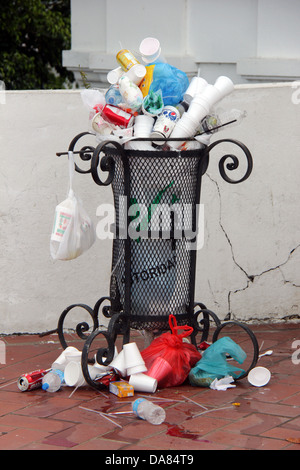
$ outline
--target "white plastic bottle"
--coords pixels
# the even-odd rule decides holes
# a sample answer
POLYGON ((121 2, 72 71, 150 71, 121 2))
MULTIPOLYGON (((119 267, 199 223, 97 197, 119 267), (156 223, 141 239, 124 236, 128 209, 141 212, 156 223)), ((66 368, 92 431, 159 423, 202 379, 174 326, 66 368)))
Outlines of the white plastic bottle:
POLYGON ((54 369, 49 372, 43 377, 42 382, 42 389, 47 391, 48 392, 55 392, 59 390, 64 382, 64 376, 63 372, 57 369, 54 369))
POLYGON ((140 418, 145 420, 152 424, 157 425, 163 423, 166 417, 165 410, 159 406, 154 404, 146 399, 141 398, 136 400, 132 403, 132 409, 135 414, 140 418))

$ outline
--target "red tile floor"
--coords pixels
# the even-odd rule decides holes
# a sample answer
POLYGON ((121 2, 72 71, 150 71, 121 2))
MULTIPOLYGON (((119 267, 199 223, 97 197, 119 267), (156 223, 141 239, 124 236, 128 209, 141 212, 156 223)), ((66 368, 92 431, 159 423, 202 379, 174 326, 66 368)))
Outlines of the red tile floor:
MULTIPOLYGON (((261 352, 272 349, 273 355, 261 357, 258 364, 271 370, 271 381, 265 387, 253 387, 246 378, 236 382, 236 387, 222 391, 190 386, 188 382, 178 387, 161 389, 148 397, 166 410, 166 421, 160 425, 152 425, 129 414, 110 414, 111 421, 90 410, 111 413, 130 410, 132 398, 119 398, 105 390, 100 392, 90 387, 79 388, 75 391, 69 387, 63 387, 59 392, 49 393, 40 389, 26 392, 19 391, 16 384, 17 378, 23 373, 42 368, 49 368, 62 350, 56 334, 43 337, 36 335, 22 335, 0 336, 0 344, 5 347, 5 357, 0 366, 0 450, 79 450, 132 451, 142 450, 150 452, 204 450, 300 450, 300 338, 299 323, 251 325, 251 329, 255 332, 261 352)), ((133 332, 131 338, 142 350, 144 340, 139 332, 133 332)), ((69 344, 81 349, 81 341, 71 336, 69 344)), ((228 335, 242 346, 239 335, 233 330, 228 335)), ((142 394, 136 393, 136 398, 142 394)))

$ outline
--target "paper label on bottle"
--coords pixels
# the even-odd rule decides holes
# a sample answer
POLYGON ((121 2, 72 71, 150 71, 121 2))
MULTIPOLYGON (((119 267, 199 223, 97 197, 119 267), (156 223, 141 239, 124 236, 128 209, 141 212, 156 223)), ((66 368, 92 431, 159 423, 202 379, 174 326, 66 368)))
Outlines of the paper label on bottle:
POLYGON ((65 232, 72 218, 72 209, 61 206, 58 205, 56 208, 55 213, 52 233, 51 236, 51 240, 61 242, 65 232))

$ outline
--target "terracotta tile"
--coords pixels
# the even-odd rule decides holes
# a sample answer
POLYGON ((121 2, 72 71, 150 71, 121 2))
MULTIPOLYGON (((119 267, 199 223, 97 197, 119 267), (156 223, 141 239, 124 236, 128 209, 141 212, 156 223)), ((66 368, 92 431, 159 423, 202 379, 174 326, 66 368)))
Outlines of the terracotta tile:
MULTIPOLYGON (((299 326, 291 324, 252 325, 262 350, 273 349, 273 355, 261 359, 259 364, 268 367, 273 375, 267 386, 259 389, 250 385, 246 379, 237 382, 235 388, 222 392, 191 386, 187 382, 181 386, 159 390, 148 398, 161 397, 184 401, 184 403, 171 402, 162 404, 168 414, 164 425, 156 426, 129 416, 116 418, 122 429, 98 415, 80 408, 84 407, 104 412, 130 409, 132 400, 119 399, 105 390, 100 393, 89 387, 79 389, 69 398, 73 389, 65 386, 59 393, 51 394, 38 390, 26 393, 19 392, 15 384, 19 374, 47 366, 58 356, 62 349, 57 335, 41 338, 36 335, 25 335, 5 337, 8 352, 8 364, 0 366, 0 444, 8 448, 63 450, 100 449, 122 450, 213 449, 270 449, 299 450, 299 445, 287 442, 284 438, 298 436, 300 416, 299 412, 300 384, 299 366, 293 365, 291 359, 293 338, 298 339, 299 326), (203 409, 199 405, 206 407, 209 412, 197 417, 193 417, 203 409), (232 402, 239 402, 241 406, 233 407, 232 402), (187 398, 194 400, 197 404, 190 402, 187 398)), ((67 341, 80 350, 84 343, 74 335, 69 335, 67 341)), ((139 331, 132 331, 132 337, 142 349, 144 340, 139 331)), ((238 340, 238 331, 231 330, 238 340)), ((122 347, 120 340, 117 346, 122 347)))
MULTIPOLYGON (((297 429, 290 429, 286 427, 282 426, 274 428, 276 427, 264 432, 262 435, 266 437, 271 437, 273 438, 285 440, 287 438, 291 437, 300 439, 300 429, 296 430, 297 429)), ((299 449, 300 451, 300 446, 299 449)))
POLYGON ((20 428, 35 429, 49 432, 59 432, 73 425, 72 423, 55 420, 49 418, 45 419, 11 413, 0 418, 0 431, 2 426, 10 426, 13 428, 20 428))
POLYGON ((45 439, 49 433, 38 430, 26 429, 17 429, 0 436, 0 450, 17 450, 31 443, 45 439))
POLYGON ((180 427, 184 429, 187 432, 191 432, 191 433, 195 432, 199 434, 199 437, 204 435, 216 429, 219 429, 229 424, 229 420, 209 417, 207 415, 203 415, 196 418, 188 419, 182 423, 180 427))
MULTIPOLYGON (((299 392, 299 387, 295 385, 290 385, 278 383, 274 384, 271 379, 267 386, 258 388, 255 397, 258 401, 271 402, 278 403, 279 401, 283 402, 286 398, 299 392)), ((299 393, 298 400, 300 396, 299 393)))
MULTIPOLYGON (((296 407, 300 408, 300 393, 296 393, 296 394, 283 399, 282 399, 281 403, 282 403, 285 405, 291 405, 289 406, 295 407, 295 412, 297 412, 297 411, 296 407)), ((297 414, 299 414, 299 409, 298 412, 297 414)), ((299 391, 299 388, 298 389, 299 391)))
MULTIPOLYGON (((17 413, 24 416, 28 415, 29 416, 33 416, 41 418, 45 418, 56 414, 63 410, 73 407, 79 403, 75 400, 64 398, 59 398, 59 396, 52 396, 48 397, 48 393, 45 392, 44 400, 40 401, 36 404, 33 404, 29 407, 23 408, 17 413)), ((58 394, 61 392, 57 392, 58 394)))
POLYGON ((286 418, 280 418, 282 417, 260 414, 252 414, 240 420, 233 423, 229 424, 222 429, 229 431, 237 432, 238 431, 243 434, 260 436, 259 435, 263 434, 267 430, 279 426, 286 421, 286 418))
MULTIPOLYGON (((118 450, 124 448, 124 444, 126 447, 126 443, 100 438, 95 438, 91 440, 82 444, 80 444, 73 448, 72 450, 107 450, 105 451, 114 450, 118 450)), ((125 450, 128 450, 127 446, 125 450)))
POLYGON ((85 442, 102 434, 99 428, 94 426, 90 426, 85 424, 76 424, 60 432, 58 432, 50 436, 43 440, 43 444, 59 446, 69 448, 73 447, 81 443, 85 442))
POLYGON ((286 443, 276 439, 270 439, 254 436, 250 436, 234 432, 229 432, 225 430, 219 430, 212 433, 208 433, 205 438, 213 442, 217 442, 221 445, 227 446, 230 448, 239 448, 257 450, 278 450, 285 447, 286 443))
POLYGON ((212 449, 217 450, 226 450, 229 446, 220 442, 213 440, 206 436, 205 437, 189 438, 184 438, 166 435, 167 434, 161 434, 150 437, 139 442, 139 445, 145 449, 149 447, 164 450, 188 450, 208 450, 212 449))
POLYGON ((259 401, 254 399, 254 400, 249 401, 249 409, 258 413, 275 415, 287 417, 294 417, 296 413, 295 409, 291 406, 287 406, 286 404, 282 404, 283 402, 278 403, 280 404, 274 403, 270 403, 259 401))

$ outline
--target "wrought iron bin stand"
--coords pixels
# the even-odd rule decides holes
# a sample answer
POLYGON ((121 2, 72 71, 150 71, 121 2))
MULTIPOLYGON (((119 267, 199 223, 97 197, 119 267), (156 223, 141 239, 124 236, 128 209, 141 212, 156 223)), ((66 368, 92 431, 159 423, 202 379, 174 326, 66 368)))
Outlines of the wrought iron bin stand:
POLYGON ((67 343, 64 334, 64 321, 68 313, 77 306, 89 312, 93 322, 93 331, 88 336, 89 325, 85 322, 77 325, 76 332, 84 341, 82 352, 82 370, 87 383, 98 390, 104 386, 90 377, 88 365, 95 359, 100 364, 109 365, 114 355, 116 338, 121 335, 124 344, 130 342, 130 329, 136 329, 159 333, 168 330, 169 315, 174 314, 178 325, 188 324, 193 327, 192 342, 197 347, 197 335, 201 334, 201 342, 207 340, 211 321, 216 324, 212 342, 217 340, 222 329, 229 324, 238 326, 249 335, 253 348, 253 358, 248 370, 238 378, 243 378, 256 364, 258 357, 258 345, 255 335, 246 324, 233 321, 221 323, 216 314, 194 298, 196 271, 197 217, 200 199, 202 177, 207 170, 211 151, 215 146, 227 142, 240 148, 246 159, 246 170, 241 178, 233 180, 226 173, 239 168, 239 159, 234 155, 224 155, 219 162, 219 168, 222 178, 229 183, 236 184, 245 181, 252 172, 252 157, 248 148, 238 140, 226 139, 218 140, 201 150, 172 151, 150 150, 125 150, 121 144, 115 141, 105 141, 96 146, 84 146, 79 151, 75 148, 80 139, 91 134, 84 132, 74 137, 68 149, 78 154, 82 160, 91 160, 91 167, 84 171, 75 163, 75 169, 80 173, 91 173, 94 182, 101 186, 112 186, 115 210, 115 217, 110 286, 109 295, 100 298, 92 308, 85 304, 73 304, 66 308, 60 316, 57 329, 62 347, 66 349, 67 343), (100 334, 107 340, 107 347, 98 349, 92 360, 88 355, 93 348, 93 343, 100 334), (109 320, 107 329, 99 328, 99 310, 109 320), (102 171, 107 176, 102 180, 102 171))

